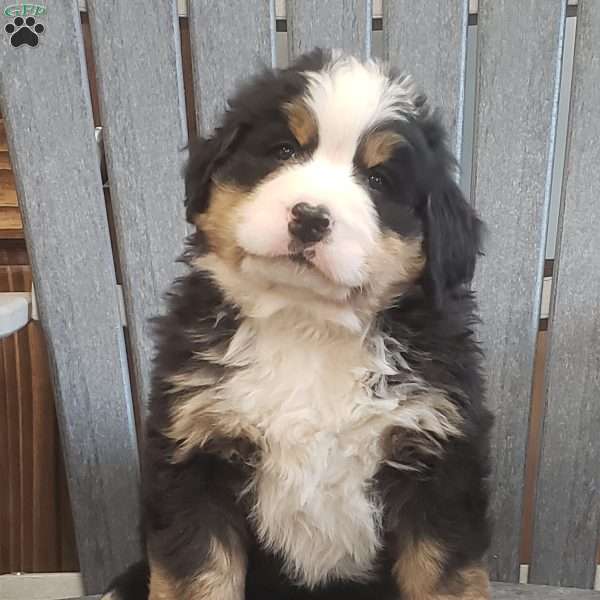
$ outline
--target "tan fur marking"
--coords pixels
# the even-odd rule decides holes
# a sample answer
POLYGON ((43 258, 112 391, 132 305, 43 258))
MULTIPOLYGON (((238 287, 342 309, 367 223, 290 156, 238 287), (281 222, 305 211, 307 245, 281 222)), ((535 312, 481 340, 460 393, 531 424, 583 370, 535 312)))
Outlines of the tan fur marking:
POLYGON ((291 130, 296 139, 301 146, 305 146, 316 140, 318 133, 318 129, 316 120, 312 112, 302 100, 296 100, 284 105, 283 109, 288 119, 288 123, 291 130))
POLYGON ((473 566, 460 571, 456 576, 455 580, 442 595, 436 596, 434 600, 490 600, 490 586, 488 573, 483 567, 473 566))
POLYGON ((457 573, 448 581, 442 581, 443 565, 445 558, 445 552, 440 543, 429 540, 411 543, 403 549, 401 554, 393 569, 393 573, 406 600, 490 600, 490 590, 488 573, 482 567, 474 566, 462 570, 457 573))
POLYGON ((436 600, 435 591, 439 584, 442 575, 445 552, 440 544, 430 539, 416 542, 412 542, 402 549, 400 556, 393 568, 393 573, 406 600, 436 600))
POLYGON ((371 314, 382 309, 409 284, 417 280, 421 274, 425 265, 425 259, 420 238, 403 238, 392 232, 388 232, 382 237, 378 250, 369 260, 367 266, 369 274, 369 285, 364 288, 362 296, 367 303, 371 314))
POLYGON ((242 259, 244 254, 242 250, 235 242, 235 229, 237 209, 243 203, 249 201, 247 192, 235 187, 215 182, 212 189, 208 208, 205 212, 195 216, 194 221, 198 228, 204 232, 210 246, 219 257, 230 264, 238 265, 242 259))
POLYGON ((210 555, 198 574, 185 580, 177 581, 155 562, 151 561, 150 593, 149 600, 243 600, 245 590, 246 558, 239 544, 233 544, 231 552, 226 551, 222 544, 214 538, 211 542, 210 555))
MULTIPOLYGON (((179 462, 186 459, 191 450, 206 446, 209 442, 221 439, 226 440, 236 440, 239 444, 247 440, 249 447, 257 437, 259 433, 243 429, 235 416, 228 412, 211 411, 212 406, 211 398, 215 393, 214 389, 209 389, 190 395, 187 399, 182 399, 172 412, 170 427, 164 432, 168 437, 178 443, 178 448, 172 458, 173 462, 179 462)), ((230 451, 235 453, 235 447, 231 446, 230 451)))
POLYGON ((228 552, 221 543, 214 539, 212 540, 210 561, 190 583, 189 588, 192 593, 190 600, 243 600, 245 590, 246 558, 239 545, 239 540, 235 537, 238 544, 232 544, 232 551, 228 552))
POLYGON ((376 267, 376 272, 381 271, 389 272, 390 267, 390 263, 394 263, 395 269, 396 281, 409 282, 413 282, 421 275, 425 262, 425 258, 422 248, 422 240, 419 238, 402 238, 397 234, 393 233, 389 233, 384 236, 382 244, 385 257, 382 257, 380 263, 376 267))
POLYGON ((374 167, 387 161, 391 156, 394 149, 399 145, 405 143, 404 137, 394 132, 388 131, 380 131, 369 135, 364 141, 359 150, 361 162, 368 168, 374 167))
POLYGON ((150 567, 151 574, 150 577, 150 587, 149 600, 173 600, 181 598, 180 593, 179 586, 158 564, 151 562, 150 567))

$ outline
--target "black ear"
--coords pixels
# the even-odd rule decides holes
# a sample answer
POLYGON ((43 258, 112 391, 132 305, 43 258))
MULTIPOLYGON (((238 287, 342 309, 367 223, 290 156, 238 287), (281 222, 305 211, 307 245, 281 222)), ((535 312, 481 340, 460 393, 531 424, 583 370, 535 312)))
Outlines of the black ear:
POLYGON ((445 294, 462 285, 469 283, 473 278, 476 261, 481 249, 483 225, 473 209, 467 202, 452 175, 448 174, 429 195, 426 202, 424 214, 424 241, 427 261, 424 279, 424 286, 438 305, 445 294))
POLYGON ((190 145, 188 162, 185 171, 185 185, 186 195, 185 199, 186 215, 188 222, 192 223, 194 215, 204 212, 208 206, 210 194, 211 181, 216 172, 223 164, 227 158, 232 152, 239 133, 240 127, 230 125, 225 127, 216 129, 211 137, 199 139, 190 145))

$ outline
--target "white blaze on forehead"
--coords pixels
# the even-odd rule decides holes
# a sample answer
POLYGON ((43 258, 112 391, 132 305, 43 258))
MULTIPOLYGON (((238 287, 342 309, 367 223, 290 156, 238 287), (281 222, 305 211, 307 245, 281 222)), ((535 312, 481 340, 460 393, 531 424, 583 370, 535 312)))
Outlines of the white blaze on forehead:
POLYGON ((386 67, 372 61, 362 63, 352 57, 335 58, 320 71, 305 72, 308 82, 306 94, 302 99, 313 115, 318 129, 318 146, 307 160, 291 161, 258 183, 238 210, 235 229, 236 241, 240 248, 252 258, 243 263, 255 276, 283 289, 303 287, 318 291, 319 298, 332 296, 331 292, 323 293, 325 281, 333 286, 333 296, 347 298, 348 289, 362 288, 373 274, 371 269, 381 255, 384 247, 379 217, 368 190, 356 175, 353 161, 359 142, 364 135, 383 122, 405 119, 423 109, 419 106, 417 89, 409 77, 391 78, 386 67), (291 263, 270 263, 268 270, 257 270, 257 260, 289 257, 291 238, 288 227, 292 208, 298 201, 324 206, 330 213, 331 228, 324 240, 313 245, 302 257, 315 269, 310 271, 291 263))
POLYGON ((402 118, 402 115, 413 113, 417 110, 415 102, 418 96, 415 85, 410 77, 391 79, 382 65, 373 61, 362 63, 351 57, 345 57, 333 61, 320 71, 305 73, 309 81, 306 102, 313 112, 318 123, 319 143, 314 158, 324 158, 333 162, 351 162, 360 138, 366 132, 378 124, 387 120, 402 118))

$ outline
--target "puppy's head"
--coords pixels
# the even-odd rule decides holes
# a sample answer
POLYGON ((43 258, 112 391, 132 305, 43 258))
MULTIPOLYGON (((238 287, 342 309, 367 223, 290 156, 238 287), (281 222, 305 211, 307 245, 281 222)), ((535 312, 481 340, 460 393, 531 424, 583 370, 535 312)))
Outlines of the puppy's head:
POLYGON ((471 280, 478 250, 480 223, 455 183, 453 159, 447 149, 444 132, 437 118, 408 77, 398 76, 381 65, 317 51, 300 59, 291 69, 265 73, 242 88, 232 101, 219 129, 192 147, 186 174, 187 218, 199 227, 208 246, 197 260, 204 268, 209 266, 235 298, 236 281, 244 280, 237 293, 250 294, 250 290, 268 290, 285 298, 341 305, 359 300, 379 309, 409 286, 421 285, 437 303, 448 291, 471 280))

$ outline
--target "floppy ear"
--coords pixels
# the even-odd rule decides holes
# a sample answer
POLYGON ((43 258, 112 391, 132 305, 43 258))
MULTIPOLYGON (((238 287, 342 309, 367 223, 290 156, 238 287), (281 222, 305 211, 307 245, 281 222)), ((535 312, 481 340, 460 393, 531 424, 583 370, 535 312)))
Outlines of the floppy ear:
POLYGON ((483 230, 483 225, 473 209, 467 202, 458 185, 451 175, 446 175, 436 188, 427 198, 424 214, 424 241, 427 260, 424 281, 425 290, 432 295, 438 305, 444 294, 462 285, 469 283, 473 278, 476 260, 480 253, 483 230))
POLYGON ((207 209, 209 201, 211 182, 215 173, 232 152, 239 133, 239 126, 228 126, 221 128, 217 128, 211 137, 205 138, 200 138, 190 146, 189 157, 185 170, 185 187, 186 195, 185 199, 186 215, 188 222, 193 223, 193 217, 207 209))

